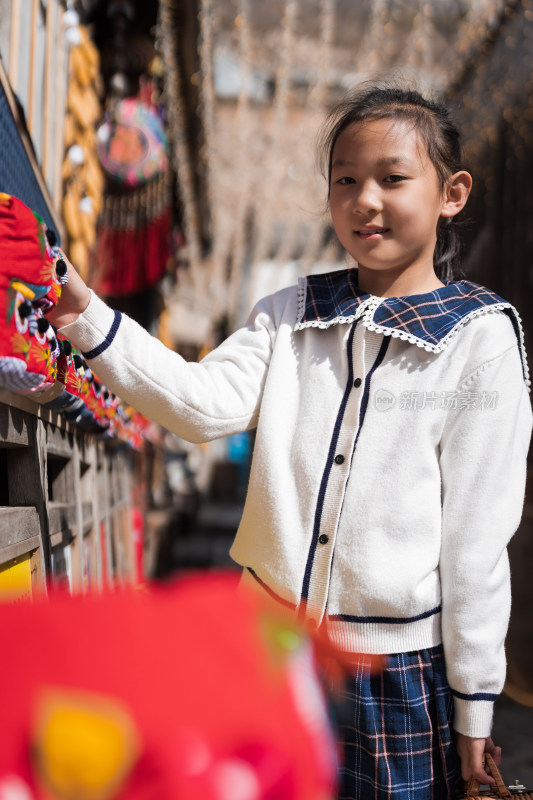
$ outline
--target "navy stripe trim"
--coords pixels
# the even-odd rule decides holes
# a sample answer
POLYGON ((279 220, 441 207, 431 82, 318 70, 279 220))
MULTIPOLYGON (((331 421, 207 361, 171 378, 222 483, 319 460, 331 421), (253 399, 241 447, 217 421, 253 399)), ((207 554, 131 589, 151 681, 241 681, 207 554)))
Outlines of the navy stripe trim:
POLYGON ((499 695, 497 694, 486 693, 480 692, 472 694, 466 694, 456 691, 452 689, 452 695, 460 699, 471 701, 488 701, 493 702, 497 699, 499 695))
POLYGON ((329 619, 335 621, 344 621, 358 623, 375 623, 398 624, 406 624, 418 621, 440 613, 442 609, 441 605, 413 617, 402 618, 381 616, 357 616, 341 614, 329 615, 329 619))
POLYGON ((316 506, 312 538, 305 571, 301 595, 304 601, 308 598, 310 581, 314 558, 320 532, 321 518, 328 481, 334 461, 337 444, 346 407, 353 384, 352 348, 357 320, 352 326, 347 342, 348 376, 346 387, 340 406, 334 428, 327 459, 321 482, 316 506))
POLYGON ((296 610, 296 605, 282 598, 269 587, 260 579, 252 568, 246 566, 246 568, 255 579, 268 594, 274 599, 285 606, 293 610, 296 610))
MULTIPOLYGON (((364 422, 369 400, 371 379, 374 372, 383 360, 392 338, 384 335, 383 340, 375 360, 366 378, 360 409, 358 427, 352 451, 350 462, 350 471, 351 473, 354 455, 358 440, 364 422)), ((330 571, 328 577, 328 597, 329 595, 329 588, 335 554, 333 556, 330 566, 330 571)))
POLYGON ((92 359, 100 355, 111 345, 118 331, 122 318, 122 313, 116 310, 114 312, 114 319, 110 329, 104 341, 99 345, 93 349, 87 352, 81 352, 85 359, 92 359))
POLYGON ((381 346, 375 361, 368 374, 365 382, 365 386, 361 404, 359 421, 359 425, 352 453, 352 461, 357 443, 362 427, 368 404, 370 389, 370 384, 373 373, 381 363, 384 358, 390 343, 392 337, 384 336, 381 346))
POLYGON ((523 375, 524 380, 528 379, 527 378, 526 373, 526 367, 524 362, 525 358, 525 355, 522 348, 522 344, 521 339, 519 326, 514 308, 505 308, 504 311, 509 317, 512 323, 515 334, 517 341, 520 356, 523 375))

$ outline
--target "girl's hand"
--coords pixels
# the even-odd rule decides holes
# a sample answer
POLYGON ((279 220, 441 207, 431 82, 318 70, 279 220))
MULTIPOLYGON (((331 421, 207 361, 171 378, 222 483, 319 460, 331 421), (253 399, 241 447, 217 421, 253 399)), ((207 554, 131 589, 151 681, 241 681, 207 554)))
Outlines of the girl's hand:
POLYGON ((68 272, 68 283, 62 287, 61 295, 57 305, 46 314, 47 318, 57 329, 75 321, 79 315, 86 309, 91 299, 91 295, 88 288, 68 259, 63 255, 64 260, 67 264, 68 272))
POLYGON ((474 776, 481 784, 495 784, 494 779, 483 769, 482 762, 482 756, 484 752, 488 752, 492 757, 496 765, 499 765, 501 760, 501 748, 495 746, 491 738, 472 738, 456 732, 456 743, 457 751, 461 761, 461 771, 463 780, 469 781, 474 776))

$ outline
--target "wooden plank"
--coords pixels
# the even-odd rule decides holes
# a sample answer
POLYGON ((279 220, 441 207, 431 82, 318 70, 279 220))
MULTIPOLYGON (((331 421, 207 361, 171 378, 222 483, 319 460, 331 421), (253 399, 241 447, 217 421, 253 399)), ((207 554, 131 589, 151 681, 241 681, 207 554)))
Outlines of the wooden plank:
MULTIPOLYGON (((92 502, 82 502, 82 525, 83 535, 88 534, 93 527, 93 506, 92 502)), ((97 557, 99 557, 99 553, 97 551, 97 557)))
POLYGON ((15 543, 7 547, 0 549, 0 563, 3 564, 11 560, 27 553, 31 553, 32 565, 32 584, 35 589, 42 588, 42 575, 39 556, 40 548, 40 536, 38 535, 15 543), (34 571, 39 580, 34 585, 33 576, 34 571))
POLYGON ((69 544, 73 541, 73 537, 70 531, 66 530, 60 530, 50 536, 50 541, 52 549, 53 548, 59 545, 65 546, 69 544))
POLYGON ((29 90, 28 91, 28 104, 26 118, 29 131, 33 138, 35 138, 34 124, 35 104, 34 100, 36 76, 36 50, 37 26, 39 7, 39 0, 32 0, 31 19, 30 44, 29 90))
POLYGON ((77 520, 77 512, 76 503, 50 502, 48 506, 49 533, 51 537, 58 533, 67 533, 71 539, 76 534, 78 529, 77 520))
POLYGON ((105 527, 105 538, 107 573, 107 577, 108 585, 112 587, 115 583, 115 572, 118 562, 118 555, 114 547, 114 541, 112 537, 112 522, 109 501, 108 460, 108 456, 105 449, 100 442, 97 450, 98 456, 98 481, 100 501, 100 510, 99 521, 104 523, 105 527))
MULTIPOLYGON (((77 537, 78 555, 80 571, 81 576, 85 576, 85 548, 83 542, 83 517, 81 491, 81 471, 80 454, 77 437, 74 437, 73 446, 72 467, 73 489, 75 504, 76 527, 78 535, 77 537)), ((85 591, 84 579, 81 583, 81 592, 85 591)))
POLYGON ((11 51, 10 47, 12 26, 12 12, 13 0, 0 0, 0 18, 1 22, 0 27, 0 52, 4 64, 9 65, 11 58, 11 51))
POLYGON ((46 443, 48 453, 67 459, 71 459, 73 452, 73 441, 71 436, 66 431, 49 424, 46 427, 46 443))
POLYGON ((21 0, 13 0, 12 4, 11 23, 10 56, 9 54, 9 78, 16 91, 18 91, 18 62, 20 55, 20 4, 21 0))
POLYGON ((45 591, 44 581, 50 573, 50 547, 48 526, 47 491, 48 482, 47 471, 46 434, 42 420, 29 416, 28 421, 28 433, 31 444, 28 448, 6 449, 6 457, 8 472, 8 493, 10 506, 34 506, 39 518, 41 545, 38 551, 41 563, 40 567, 43 583, 41 588, 45 591))
POLYGON ((32 591, 34 595, 44 592, 46 593, 46 582, 41 555, 40 540, 39 536, 39 541, 36 545, 36 549, 31 552, 30 560, 31 562, 31 573, 32 591))
POLYGON ((27 416, 19 410, 5 405, 0 405, 0 447, 25 446, 29 445, 27 416))
POLYGON ((39 535, 40 529, 39 518, 35 507, 0 507, 0 550, 17 543, 39 535))
POLYGON ((54 88, 56 77, 53 69, 55 52, 54 41, 55 26, 57 22, 57 0, 49 0, 45 11, 46 17, 45 75, 43 112, 44 110, 43 144, 42 171, 49 187, 53 183, 50 171, 51 129, 55 112, 55 97, 54 88))
MULTIPOLYGON (((62 177, 62 167, 64 156, 64 121, 66 110, 66 106, 68 79, 68 48, 65 38, 65 28, 61 16, 63 11, 59 10, 59 17, 56 29, 57 36, 56 47, 56 65, 55 130, 54 177, 52 187, 53 200, 56 208, 61 209, 63 180, 62 177)), ((61 233, 63 238, 65 235, 65 229, 62 222, 61 233)))
POLYGON ((89 469, 83 477, 82 481, 84 489, 84 496, 91 499, 91 509, 90 514, 92 521, 92 533, 95 547, 96 561, 96 582, 99 589, 102 590, 104 586, 104 569, 105 553, 102 547, 100 523, 99 510, 99 497, 100 491, 98 477, 98 444, 93 439, 87 449, 85 455, 89 464, 89 469))
POLYGON ((32 415, 63 430, 73 433, 76 429, 75 425, 67 421, 63 414, 58 411, 54 411, 38 404, 28 396, 19 395, 0 388, 0 403, 27 412, 32 415))

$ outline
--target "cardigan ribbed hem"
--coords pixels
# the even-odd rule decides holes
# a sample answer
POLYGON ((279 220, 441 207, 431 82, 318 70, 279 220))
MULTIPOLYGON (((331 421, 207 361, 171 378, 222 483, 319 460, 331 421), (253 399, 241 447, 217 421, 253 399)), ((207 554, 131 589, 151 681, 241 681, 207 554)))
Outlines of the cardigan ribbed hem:
POLYGON ((485 738, 490 736, 492 724, 493 712, 493 701, 480 699, 476 700, 467 700, 454 696, 454 727, 458 732, 470 737, 479 738, 485 738))
POLYGON ((351 622, 333 619, 326 619, 323 624, 329 641, 338 649, 345 652, 350 652, 372 654, 389 654, 413 651, 433 647, 442 643, 441 624, 440 612, 424 618, 402 624, 379 622, 351 622))

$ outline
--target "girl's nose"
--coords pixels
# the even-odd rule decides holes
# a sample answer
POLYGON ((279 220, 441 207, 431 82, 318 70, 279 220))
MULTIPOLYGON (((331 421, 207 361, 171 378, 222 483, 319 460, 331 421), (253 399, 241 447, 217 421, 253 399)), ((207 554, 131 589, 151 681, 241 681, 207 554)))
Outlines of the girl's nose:
POLYGON ((381 210, 381 202, 377 187, 369 183, 364 183, 359 186, 359 191, 357 191, 353 200, 352 210, 354 214, 364 214, 375 213, 381 210))

